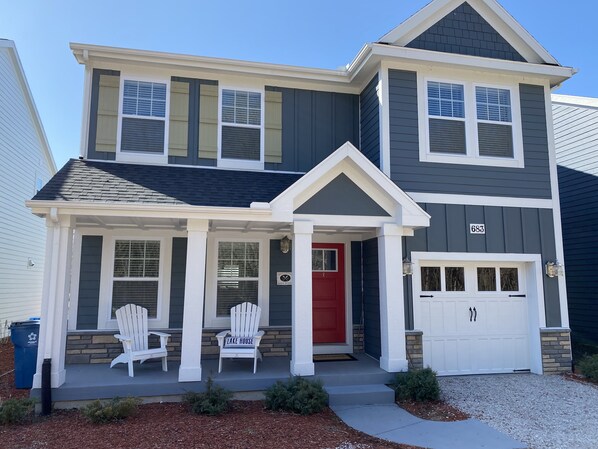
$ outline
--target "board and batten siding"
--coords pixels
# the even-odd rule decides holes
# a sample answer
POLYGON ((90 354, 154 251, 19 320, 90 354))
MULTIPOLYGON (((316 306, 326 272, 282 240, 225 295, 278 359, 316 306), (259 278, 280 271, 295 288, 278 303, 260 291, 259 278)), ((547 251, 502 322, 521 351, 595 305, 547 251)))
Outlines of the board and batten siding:
POLYGON ((551 199, 551 190, 545 101, 543 87, 521 84, 519 88, 520 94, 525 168, 513 168, 421 162, 419 150, 418 120, 417 72, 389 70, 390 147, 391 178, 403 191, 434 193, 551 199))
MULTIPOLYGON (((492 253, 505 254, 541 254, 543 261, 556 260, 556 250, 553 215, 551 209, 541 209, 483 206, 431 204, 419 204, 431 217, 431 224, 429 228, 416 230, 414 236, 403 238, 403 257, 411 257, 411 251, 424 252, 492 253), (484 223, 487 231, 484 235, 469 234, 469 223, 484 223)), ((547 327, 560 327, 561 323, 558 278, 549 278, 543 275, 546 321, 547 327)), ((411 305, 406 308, 406 324, 408 329, 413 329, 413 309, 411 305)), ((405 297, 413 303, 411 284, 405 283, 405 297)))
POLYGON ((362 249, 363 271, 363 313, 364 335, 364 352, 379 360, 381 353, 380 305, 379 288, 378 249, 378 240, 376 238, 363 241, 362 249))
POLYGON ((47 182, 54 172, 54 168, 46 156, 43 139, 36 125, 36 118, 27 99, 28 95, 25 80, 21 76, 15 54, 12 49, 0 45, 0 209, 2 213, 0 217, 0 337, 6 322, 25 320, 31 317, 40 315, 46 235, 46 228, 44 220, 32 214, 24 203, 36 194, 36 179, 41 178, 43 183, 47 182), (34 262, 34 266, 28 267, 29 257, 34 262))
POLYGON ((357 147, 359 146, 359 95, 288 88, 267 87, 267 91, 282 92, 282 163, 265 163, 265 168, 269 170, 275 170, 299 172, 306 172, 310 170, 341 146, 348 141, 357 147))
POLYGON ((360 94, 360 150, 376 167, 380 168, 380 104, 378 96, 378 75, 376 75, 360 94))
MULTIPOLYGON (((594 100, 595 106, 560 103, 553 98, 553 116, 561 211, 569 315, 571 330, 580 338, 598 342, 598 279, 594 272, 598 251, 598 234, 596 230, 598 226, 598 100, 594 100)), ((573 98, 566 101, 577 101, 573 98)))

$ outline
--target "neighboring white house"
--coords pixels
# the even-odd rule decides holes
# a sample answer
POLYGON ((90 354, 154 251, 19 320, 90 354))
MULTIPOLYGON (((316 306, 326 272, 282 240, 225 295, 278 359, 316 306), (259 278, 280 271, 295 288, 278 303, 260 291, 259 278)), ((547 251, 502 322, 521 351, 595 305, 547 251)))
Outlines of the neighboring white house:
POLYGON ((15 46, 13 41, 0 39, 0 337, 7 335, 7 327, 12 321, 23 320, 40 314, 46 234, 44 221, 31 214, 24 204, 56 173, 56 167, 15 46))

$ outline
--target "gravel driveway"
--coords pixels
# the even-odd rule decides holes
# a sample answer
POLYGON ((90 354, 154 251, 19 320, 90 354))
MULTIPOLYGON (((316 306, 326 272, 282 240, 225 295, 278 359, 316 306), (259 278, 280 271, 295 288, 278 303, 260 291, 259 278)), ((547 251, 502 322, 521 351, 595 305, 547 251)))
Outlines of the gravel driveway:
POLYGON ((443 394, 445 400, 482 421, 520 441, 527 443, 532 449, 598 449, 598 387, 567 380, 559 376, 541 376, 530 374, 468 376, 439 378, 443 394))

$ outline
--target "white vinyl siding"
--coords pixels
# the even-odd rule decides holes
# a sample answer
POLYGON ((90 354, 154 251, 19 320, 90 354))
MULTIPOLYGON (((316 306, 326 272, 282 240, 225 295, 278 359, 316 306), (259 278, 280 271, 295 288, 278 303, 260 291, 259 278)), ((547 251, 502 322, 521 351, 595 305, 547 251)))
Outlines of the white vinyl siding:
POLYGON ((46 228, 44 220, 32 214, 24 203, 36 193, 38 178, 45 182, 53 176, 53 169, 44 152, 43 140, 36 125, 35 117, 26 98, 25 89, 15 65, 11 50, 0 47, 0 208, 2 212, 0 223, 0 336, 3 335, 5 322, 23 320, 40 315, 45 248, 46 228), (34 266, 28 267, 29 257, 34 262, 34 266))

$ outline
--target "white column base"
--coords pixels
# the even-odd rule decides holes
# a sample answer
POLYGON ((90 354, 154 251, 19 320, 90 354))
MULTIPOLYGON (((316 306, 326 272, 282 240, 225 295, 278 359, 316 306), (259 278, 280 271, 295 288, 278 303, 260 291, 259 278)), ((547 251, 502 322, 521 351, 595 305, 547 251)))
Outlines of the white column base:
POLYGON ((32 389, 40 389, 41 387, 41 377, 42 379, 41 373, 35 373, 33 379, 32 389))
POLYGON ((381 356, 380 361, 380 368, 387 372, 393 373, 396 372, 403 372, 408 370, 408 361, 405 359, 389 359, 381 356))
POLYGON ((190 382, 201 381, 202 377, 202 372, 201 365, 197 367, 179 367, 179 373, 178 382, 190 382))
MULTIPOLYGON (((62 369, 55 372, 56 371, 51 371, 51 388, 57 388, 64 384, 66 379, 66 370, 62 369)), ((41 378, 40 380, 40 386, 41 384, 41 378)))
POLYGON ((315 368, 314 363, 295 363, 294 360, 291 360, 290 365, 290 370, 292 375, 297 376, 313 376, 315 373, 315 368))

